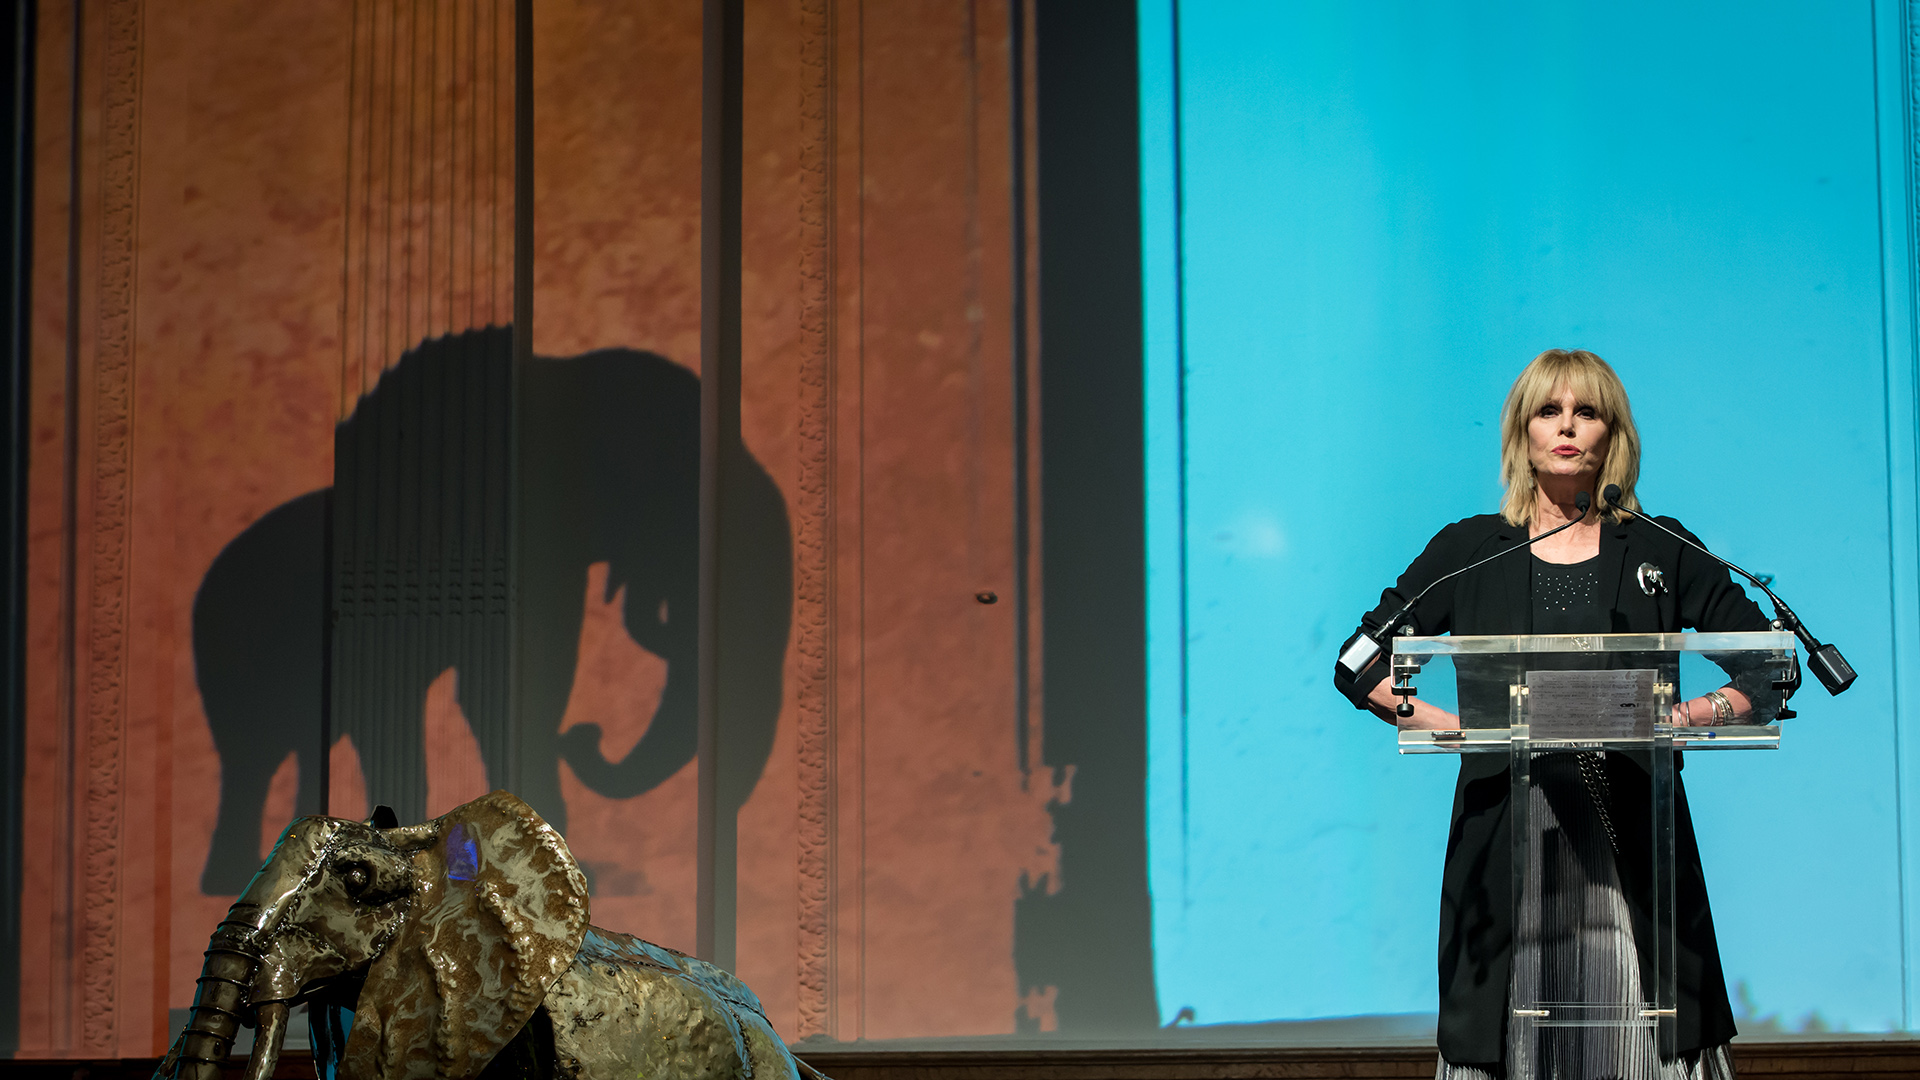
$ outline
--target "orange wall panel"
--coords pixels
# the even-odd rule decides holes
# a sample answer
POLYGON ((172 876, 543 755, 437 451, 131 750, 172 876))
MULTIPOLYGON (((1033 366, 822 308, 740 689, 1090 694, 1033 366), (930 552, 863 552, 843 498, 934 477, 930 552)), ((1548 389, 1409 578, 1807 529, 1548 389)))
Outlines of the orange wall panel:
MULTIPOLYGON (((789 522, 819 543, 787 542, 812 593, 788 600, 816 634, 803 655, 790 634, 770 752, 739 815, 738 967, 783 1033, 872 1039, 1012 1033, 1022 1001, 1013 968, 1013 900, 1055 866, 1047 803, 1066 794, 1025 771, 1018 734, 1020 533, 1015 335, 1010 5, 755 0, 746 7, 742 438, 789 522), (810 84, 823 86, 825 114, 802 112, 810 84)), ((40 18, 29 580, 28 791, 22 1053, 43 1056, 145 1057, 165 1050, 168 1011, 188 1004, 207 936, 234 898, 201 892, 223 768, 197 685, 193 635, 195 593, 219 553, 278 506, 333 483, 335 421, 351 415, 401 346, 373 344, 371 287, 416 288, 377 269, 369 243, 376 161, 355 138, 410 129, 358 116, 375 50, 365 5, 115 0, 87 7, 76 98, 67 8, 47 0, 40 18), (77 104, 81 147, 70 159, 66 134, 77 104)), ((699 371, 701 4, 559 0, 534 5, 534 350, 547 358, 620 347, 699 371)), ((594 921, 684 949, 694 944, 695 768, 690 763, 649 792, 601 796, 560 765, 570 844, 594 877, 594 921)), ((668 663, 636 642, 606 560, 574 566, 583 615, 563 731, 595 723, 612 758, 639 742, 666 683, 668 663)), ((484 788, 483 765, 450 669, 421 674, 429 813, 484 788)), ((366 813, 361 762, 378 748, 342 742, 331 750, 335 812, 366 813)), ((406 233, 379 254, 415 252, 434 178, 391 183, 406 233)), ((275 765, 260 819, 269 839, 296 812, 291 758, 275 765)), ((437 317, 383 327, 391 341, 464 329, 465 317, 438 299, 437 317)), ((442 248, 449 270, 421 269, 419 288, 453 293, 461 257, 442 248)), ((456 0, 423 0, 407 17, 437 20, 456 0)))

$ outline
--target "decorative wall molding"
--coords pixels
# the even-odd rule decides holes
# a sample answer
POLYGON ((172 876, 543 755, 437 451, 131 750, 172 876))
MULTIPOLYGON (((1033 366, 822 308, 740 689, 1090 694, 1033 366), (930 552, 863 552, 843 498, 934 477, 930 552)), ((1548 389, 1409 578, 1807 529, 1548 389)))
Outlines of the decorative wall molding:
POLYGON ((798 457, 795 507, 795 635, 797 718, 798 822, 798 1028, 795 1039, 828 1034, 831 816, 829 790, 831 652, 829 642, 832 435, 830 422, 832 318, 831 229, 831 0, 802 0, 800 7, 800 335, 798 457))
POLYGON ((90 543, 83 750, 85 765, 80 1047, 90 1053, 109 1054, 118 1051, 117 1012, 124 802, 129 560, 134 355, 142 0, 112 0, 106 7, 101 111, 100 234, 97 325, 94 354, 91 467, 89 499, 90 543))

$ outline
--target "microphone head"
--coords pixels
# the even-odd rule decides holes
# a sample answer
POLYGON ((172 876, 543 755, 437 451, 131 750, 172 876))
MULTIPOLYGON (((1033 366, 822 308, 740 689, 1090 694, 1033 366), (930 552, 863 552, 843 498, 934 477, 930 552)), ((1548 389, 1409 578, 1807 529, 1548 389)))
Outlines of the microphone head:
POLYGON ((1605 504, 1609 506, 1617 506, 1621 493, 1620 485, 1614 484, 1609 484, 1603 489, 1602 496, 1605 504))
POLYGON ((1589 492, 1585 491, 1576 492, 1575 501, 1576 508, 1580 511, 1582 517, 1584 517, 1590 508, 1592 500, 1589 492))

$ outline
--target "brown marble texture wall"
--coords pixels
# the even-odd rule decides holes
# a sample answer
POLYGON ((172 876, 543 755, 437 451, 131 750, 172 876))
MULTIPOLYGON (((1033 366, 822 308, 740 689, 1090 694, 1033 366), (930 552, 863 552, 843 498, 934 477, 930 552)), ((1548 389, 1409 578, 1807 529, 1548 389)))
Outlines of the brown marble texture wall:
POLYGON ((199 716, 188 640, 190 603, 204 567, 235 532, 285 498, 327 484, 337 387, 342 100, 312 90, 343 86, 347 42, 326 4, 260 10, 244 4, 88 3, 79 22, 79 152, 70 155, 72 8, 42 5, 36 248, 29 676, 29 881, 23 956, 22 1052, 150 1053, 165 1042, 166 1007, 189 998, 203 936, 230 900, 197 892, 219 769, 199 716))
MULTIPOLYGON (((1018 1014, 1051 1027, 1045 993, 1023 994, 1013 971, 1013 906, 1020 889, 1058 883, 1048 807, 1071 789, 1029 769, 1041 718, 1017 722, 1037 683, 1017 560, 1038 550, 1026 530, 1017 346, 1012 3, 749 0, 746 24, 742 438, 779 490, 794 530, 794 619, 771 755, 739 817, 738 967, 784 1034, 846 1040, 1012 1033, 1018 1014)), ((268 6, 226 0, 91 0, 44 0, 39 23, 28 701, 30 728, 21 1054, 44 1057, 145 1057, 165 1050, 168 1010, 188 1004, 206 937, 233 898, 200 891, 219 798, 221 765, 199 695, 191 634, 195 591, 221 550, 275 507, 332 483, 334 422, 353 413, 368 367, 393 361, 347 347, 368 314, 351 300, 356 65, 365 62, 350 0, 268 6)), ((700 1, 542 0, 534 6, 533 347, 544 357, 629 347, 699 370, 700 1)), ((683 949, 694 941, 694 766, 628 799, 595 794, 561 765, 570 845, 595 874, 594 921, 683 949)), ((580 655, 561 727, 598 724, 611 757, 639 742, 665 681, 665 662, 625 634, 605 563, 581 567, 580 655)), ((421 696, 431 813, 478 793, 484 774, 447 671, 421 696)), ((335 812, 365 813, 359 746, 345 740, 331 750, 335 812)), ((260 818, 269 839, 295 812, 292 758, 276 768, 260 818)))
MULTIPOLYGON (((1022 619, 1031 614, 1021 593, 1020 465, 1015 350, 1014 146, 1022 131, 1013 112, 1012 4, 832 5, 826 10, 828 319, 825 342, 829 700, 827 905, 824 1033, 839 1039, 1010 1033, 1023 1003, 1013 967, 1013 902, 1022 884, 1058 880, 1047 805, 1069 794, 1023 766, 1020 739, 1022 619)), ((1038 999, 1027 1010, 1042 1029, 1053 1019, 1038 999)))

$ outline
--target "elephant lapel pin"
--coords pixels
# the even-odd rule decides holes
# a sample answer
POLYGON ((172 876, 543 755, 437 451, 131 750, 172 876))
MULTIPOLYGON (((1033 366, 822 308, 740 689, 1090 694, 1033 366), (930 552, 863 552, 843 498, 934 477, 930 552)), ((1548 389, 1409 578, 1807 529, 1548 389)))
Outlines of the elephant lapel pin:
POLYGON ((1652 596, 1659 592, 1667 592, 1667 587, 1662 569, 1649 562, 1644 562, 1636 569, 1636 580, 1645 595, 1652 596))
POLYGON ((270 1080, 282 1048, 290 1006, 308 1002, 318 1074, 338 1080, 467 1080, 478 1076, 555 1080, 795 1080, 820 1076, 791 1056, 751 989, 718 967, 633 937, 589 926, 587 882, 561 836, 516 796, 498 791, 423 824, 395 828, 324 816, 296 819, 212 936, 190 1019, 156 1073, 156 1080, 218 1080, 240 1025, 259 1027, 245 1077, 270 1080))

